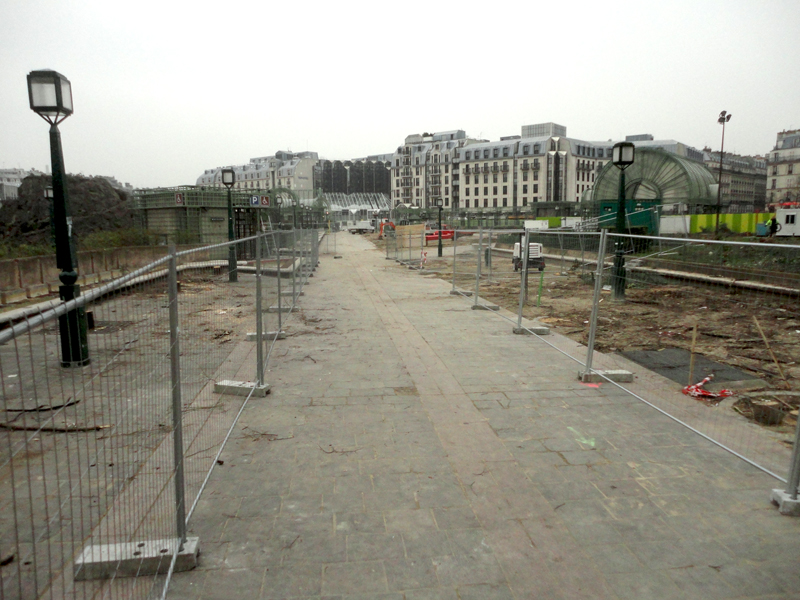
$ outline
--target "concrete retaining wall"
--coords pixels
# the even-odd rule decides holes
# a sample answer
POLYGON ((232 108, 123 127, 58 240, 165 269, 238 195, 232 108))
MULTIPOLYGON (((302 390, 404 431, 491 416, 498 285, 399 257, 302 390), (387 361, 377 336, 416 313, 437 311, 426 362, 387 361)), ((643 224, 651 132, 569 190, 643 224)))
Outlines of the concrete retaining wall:
MULTIPOLYGON (((30 298, 42 297, 57 292, 59 284, 58 275, 60 271, 56 266, 55 254, 15 259, 0 260, 0 306, 24 301, 30 298)), ((78 251, 78 271, 80 275, 78 281, 79 285, 87 286, 111 280, 133 270, 144 266, 166 255, 168 248, 164 246, 147 246, 143 247, 128 247, 95 251, 78 251)), ((193 246, 186 246, 179 249, 187 249, 193 246)))

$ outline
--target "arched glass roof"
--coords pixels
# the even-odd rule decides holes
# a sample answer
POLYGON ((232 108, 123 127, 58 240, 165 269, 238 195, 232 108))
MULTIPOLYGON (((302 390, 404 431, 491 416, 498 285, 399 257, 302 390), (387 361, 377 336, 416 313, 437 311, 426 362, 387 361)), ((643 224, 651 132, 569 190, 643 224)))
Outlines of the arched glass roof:
MULTIPOLYGON (((646 200, 659 200, 665 204, 681 203, 694 204, 711 204, 716 202, 716 193, 709 186, 716 183, 712 173, 702 164, 659 149, 636 148, 635 162, 625 170, 625 195, 627 199, 646 200)), ((618 200, 620 170, 609 161, 598 175, 592 191, 592 200, 618 200)))

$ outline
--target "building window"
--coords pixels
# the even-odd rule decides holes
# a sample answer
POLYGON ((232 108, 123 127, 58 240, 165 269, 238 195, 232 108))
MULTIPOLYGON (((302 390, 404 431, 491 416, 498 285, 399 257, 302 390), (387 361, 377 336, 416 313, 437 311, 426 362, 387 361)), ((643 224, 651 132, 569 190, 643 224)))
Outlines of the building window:
POLYGON ((507 186, 503 186, 503 193, 504 195, 507 194, 507 186))
POLYGON ((497 195, 497 186, 493 186, 493 195, 497 195))
POLYGON ((486 208, 488 208, 488 199, 485 198, 483 202, 483 206, 486 208))
POLYGON ((787 168, 787 173, 791 175, 792 173, 793 175, 793 164, 789 164, 787 168))
POLYGON ((493 174, 493 183, 497 183, 498 182, 498 178, 497 174, 493 174))
POLYGON ((477 196, 479 195, 479 189, 480 188, 476 187, 474 189, 474 195, 477 196))
POLYGON ((465 208, 469 208, 470 206, 470 204, 469 199, 465 199, 465 208))
POLYGON ((503 182, 507 182, 508 180, 508 175, 509 174, 505 173, 503 175, 503 182))
POLYGON ((772 175, 777 175, 778 173, 778 169, 777 165, 775 166, 773 166, 773 170, 772 175))
POLYGON ((446 174, 444 183, 447 184, 449 183, 449 175, 448 177, 446 174))
POLYGON ((774 179, 772 181, 771 189, 776 189, 777 181, 778 180, 774 179))
POLYGON ((487 183, 488 183, 488 174, 484 174, 484 181, 482 182, 487 183))
POLYGON ((523 155, 528 155, 529 153, 529 145, 524 145, 523 148, 523 155))
POLYGON ((528 173, 527 171, 523 171, 523 181, 528 181, 528 173))
POLYGON ((785 215, 785 224, 790 225, 796 224, 795 223, 795 216, 797 216, 793 213, 790 213, 785 215))
POLYGON ((494 198, 493 201, 493 207, 497 208, 496 207, 498 206, 498 202, 496 198, 494 198))
POLYGON ((521 187, 523 187, 522 192, 525 194, 529 193, 528 192, 528 186, 529 185, 525 184, 521 187))
POLYGON ((469 187, 465 188, 465 196, 468 197, 469 195, 469 188, 467 188, 469 187))
POLYGON ((533 192, 534 194, 538 193, 538 184, 533 184, 533 192))
POLYGON ((471 158, 471 151, 466 151, 465 154, 465 159, 468 160, 471 158))
POLYGON ((488 187, 484 187, 484 195, 487 196, 488 196, 488 187))
POLYGON ((445 196, 449 196, 449 187, 445 187, 445 196))
POLYGON ((493 151, 493 157, 497 158, 499 154, 499 150, 498 148, 494 148, 493 151))
POLYGON ((467 184, 467 186, 470 182, 470 177, 471 176, 467 175, 465 177, 465 184, 467 184))
POLYGON ((509 153, 509 149, 506 147, 504 147, 503 150, 503 157, 508 157, 509 153))
POLYGON ((505 207, 507 207, 507 198, 503 198, 502 202, 502 206, 505 207))
POLYGON ((419 157, 417 157, 419 156, 415 157, 415 165, 419 165, 420 161, 419 157))
POLYGON ((489 158, 489 153, 490 155, 489 149, 484 149, 483 157, 485 158, 489 158))
POLYGON ((522 200, 522 206, 527 206, 527 197, 523 197, 522 200))

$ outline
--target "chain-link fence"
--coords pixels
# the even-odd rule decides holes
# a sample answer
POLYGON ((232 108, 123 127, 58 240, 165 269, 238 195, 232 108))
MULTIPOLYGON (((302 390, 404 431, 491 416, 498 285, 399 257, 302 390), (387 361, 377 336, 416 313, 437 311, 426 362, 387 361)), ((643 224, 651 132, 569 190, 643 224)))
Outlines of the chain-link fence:
MULTIPOLYGON (((610 386, 682 423, 696 435, 678 439, 652 435, 643 426, 641 442, 657 450, 659 445, 698 444, 704 437, 787 483, 787 495, 796 497, 800 467, 797 449, 799 394, 796 381, 800 366, 800 246, 764 242, 757 243, 625 235, 596 232, 479 229, 458 232, 447 253, 427 267, 452 283, 452 294, 465 296, 474 309, 489 309, 512 322, 515 333, 554 333, 537 338, 576 360, 576 374, 585 384, 610 386)), ((399 243, 394 255, 414 260, 399 243)))
POLYGON ((87 291, 75 300, 28 316, 0 333, 0 387, 4 417, 0 427, 0 589, 1 599, 60 598, 141 598, 164 597, 172 571, 194 566, 198 549, 197 540, 187 536, 187 525, 226 441, 247 401, 266 395, 269 385, 264 378, 272 349, 282 336, 282 319, 293 307, 317 264, 320 234, 318 230, 275 231, 234 242, 178 252, 172 248, 167 256, 106 285, 87 291), (80 362, 68 353, 74 342, 84 347, 80 362), (229 261, 231 247, 239 260, 229 261))

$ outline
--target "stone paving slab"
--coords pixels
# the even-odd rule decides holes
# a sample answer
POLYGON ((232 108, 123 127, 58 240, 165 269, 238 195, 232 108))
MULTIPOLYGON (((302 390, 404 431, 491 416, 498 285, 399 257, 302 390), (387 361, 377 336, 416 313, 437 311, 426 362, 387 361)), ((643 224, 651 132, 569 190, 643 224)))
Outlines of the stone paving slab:
POLYGON ((249 598, 435 600, 775 598, 800 600, 800 520, 780 516, 768 499, 776 481, 615 388, 585 386, 576 380, 576 363, 533 337, 513 335, 507 322, 485 311, 470 311, 466 300, 449 294, 450 284, 412 272, 388 261, 360 236, 338 235, 337 256, 322 254, 316 279, 284 326, 289 336, 273 349, 268 376, 271 395, 248 404, 191 522, 190 535, 200 536, 200 568, 173 576, 169 599, 249 598))

